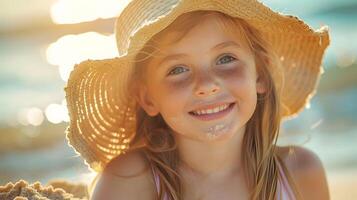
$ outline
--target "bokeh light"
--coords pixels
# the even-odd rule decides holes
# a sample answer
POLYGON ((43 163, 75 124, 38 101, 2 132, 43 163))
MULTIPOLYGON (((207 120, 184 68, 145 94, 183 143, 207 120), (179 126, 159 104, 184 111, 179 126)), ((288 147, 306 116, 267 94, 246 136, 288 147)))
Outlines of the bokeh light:
POLYGON ((34 126, 38 126, 41 125, 44 120, 44 116, 42 110, 38 108, 34 107, 32 108, 30 108, 27 113, 27 119, 30 124, 34 126))
POLYGON ((17 119, 20 124, 24 126, 30 125, 29 124, 29 122, 27 120, 27 110, 25 109, 23 109, 19 111, 17 115, 17 119))
POLYGON ((45 114, 47 118, 48 121, 55 124, 61 123, 65 117, 66 113, 62 105, 56 104, 51 104, 47 106, 45 110, 45 114))
POLYGON ((356 60, 356 56, 357 52, 356 53, 346 52, 341 52, 337 54, 337 58, 336 62, 337 66, 344 68, 342 67, 348 67, 354 64, 356 60))
POLYGON ((19 111, 17 117, 19 123, 24 126, 32 125, 33 126, 37 126, 41 125, 44 120, 44 118, 42 110, 36 107, 33 107, 29 108, 25 108, 19 111))

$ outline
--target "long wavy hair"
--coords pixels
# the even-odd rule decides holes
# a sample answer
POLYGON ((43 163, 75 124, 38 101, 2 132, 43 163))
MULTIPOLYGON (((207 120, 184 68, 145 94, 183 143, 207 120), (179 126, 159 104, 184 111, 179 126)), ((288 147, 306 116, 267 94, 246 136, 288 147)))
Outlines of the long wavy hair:
MULTIPOLYGON (((262 37, 260 32, 241 18, 234 18, 221 12, 213 11, 203 11, 199 10, 186 13, 179 16, 176 20, 163 30, 150 39, 136 56, 133 72, 128 89, 133 97, 137 94, 138 88, 147 83, 145 67, 153 56, 159 51, 158 46, 166 34, 170 34, 174 36, 168 43, 173 43, 183 38, 185 34, 206 17, 214 14, 216 20, 222 29, 231 33, 239 34, 247 43, 249 48, 254 55, 257 73, 263 80, 267 89, 264 94, 257 94, 258 98, 256 108, 252 116, 247 123, 243 139, 241 155, 245 180, 249 189, 249 199, 256 200, 272 200, 277 198, 277 182, 280 177, 278 170, 278 162, 281 165, 290 185, 292 188, 296 199, 301 199, 300 193, 297 189, 293 179, 283 162, 275 150, 281 121, 281 113, 279 101, 280 96, 275 84, 279 81, 281 85, 283 80, 277 80, 273 81, 271 69, 281 67, 278 57, 271 49, 271 47, 262 37)), ((165 122, 160 114, 153 117, 149 116, 137 102, 136 111, 136 136, 130 141, 130 146, 139 146, 144 143, 143 151, 152 168, 160 178, 160 190, 157 199, 163 199, 165 193, 173 200, 179 200, 183 199, 182 182, 181 176, 177 172, 179 161, 176 141, 170 128, 165 122)))

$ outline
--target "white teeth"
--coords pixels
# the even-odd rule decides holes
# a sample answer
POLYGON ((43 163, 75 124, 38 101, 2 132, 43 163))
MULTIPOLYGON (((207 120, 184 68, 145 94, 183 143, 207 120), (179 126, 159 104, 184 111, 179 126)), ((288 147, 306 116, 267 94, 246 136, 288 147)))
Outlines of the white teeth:
POLYGON ((198 115, 207 114, 216 113, 226 109, 229 105, 230 104, 226 104, 224 105, 223 105, 216 107, 212 109, 200 110, 193 111, 194 114, 198 115))

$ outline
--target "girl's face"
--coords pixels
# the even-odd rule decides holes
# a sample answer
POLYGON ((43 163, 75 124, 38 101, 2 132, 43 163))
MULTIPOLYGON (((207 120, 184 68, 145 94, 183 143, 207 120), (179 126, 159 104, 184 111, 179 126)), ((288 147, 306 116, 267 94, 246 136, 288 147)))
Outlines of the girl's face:
MULTIPOLYGON (((167 45, 159 45, 160 54, 153 57, 148 64, 147 77, 147 84, 140 89, 139 103, 150 116, 154 116, 160 113, 165 121, 172 130, 176 137, 187 137, 191 139, 202 141, 214 141, 228 139, 240 131, 244 130, 246 122, 250 119, 255 109, 257 100, 257 93, 265 93, 265 87, 256 74, 254 58, 242 36, 229 34, 222 29, 213 17, 208 17, 190 30, 182 39, 173 44, 167 45), (213 114, 204 114, 200 110, 206 110, 210 108, 217 112, 217 106, 224 110, 213 114)), ((170 34, 166 34, 160 41, 170 41, 170 34)))

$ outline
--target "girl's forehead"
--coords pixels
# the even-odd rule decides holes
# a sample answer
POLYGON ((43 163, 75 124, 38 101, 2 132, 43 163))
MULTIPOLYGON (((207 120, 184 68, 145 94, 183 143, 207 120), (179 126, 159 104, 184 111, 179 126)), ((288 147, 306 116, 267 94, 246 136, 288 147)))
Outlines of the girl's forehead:
POLYGON ((186 48, 198 46, 203 47, 212 48, 218 45, 223 43, 234 44, 243 48, 248 48, 248 44, 247 39, 244 35, 244 31, 236 24, 232 24, 221 22, 225 20, 218 18, 210 17, 193 26, 188 30, 178 30, 173 27, 167 30, 160 35, 160 38, 157 42, 157 46, 161 50, 163 50, 159 52, 166 54, 170 51, 174 51, 180 48, 186 48))

